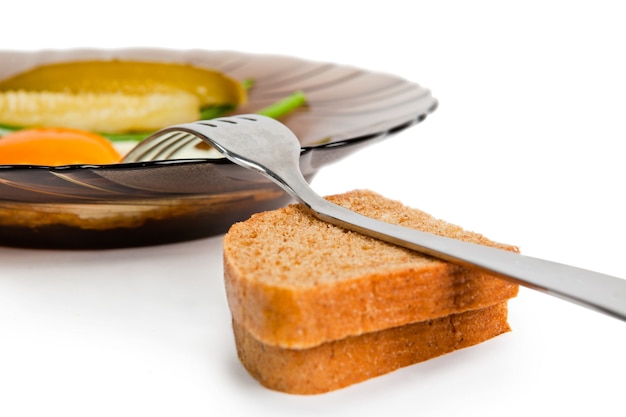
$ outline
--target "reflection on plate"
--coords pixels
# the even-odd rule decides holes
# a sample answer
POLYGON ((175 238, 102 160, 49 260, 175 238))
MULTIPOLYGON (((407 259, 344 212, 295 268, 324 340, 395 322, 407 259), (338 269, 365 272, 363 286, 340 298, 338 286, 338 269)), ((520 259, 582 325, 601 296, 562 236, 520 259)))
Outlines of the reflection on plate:
MULTIPOLYGON (((286 205, 291 200, 277 186, 223 158, 164 161, 96 166, 92 165, 54 167, 36 166, 0 166, 0 245, 53 248, 106 248, 150 245, 194 239, 224 233, 233 222, 244 220, 253 213, 286 205)), ((0 79, 45 63, 94 59, 124 59, 181 62, 220 70, 237 79, 255 79, 254 88, 250 91, 248 104, 238 109, 237 113, 251 113, 270 104, 296 90, 303 90, 309 104, 281 120, 297 135, 302 144, 301 167, 309 181, 322 166, 339 160, 354 151, 422 121, 438 104, 428 90, 414 83, 392 75, 372 72, 348 66, 311 61, 285 56, 245 54, 231 51, 173 50, 128 48, 115 50, 90 49, 29 52, 0 52, 0 79)))

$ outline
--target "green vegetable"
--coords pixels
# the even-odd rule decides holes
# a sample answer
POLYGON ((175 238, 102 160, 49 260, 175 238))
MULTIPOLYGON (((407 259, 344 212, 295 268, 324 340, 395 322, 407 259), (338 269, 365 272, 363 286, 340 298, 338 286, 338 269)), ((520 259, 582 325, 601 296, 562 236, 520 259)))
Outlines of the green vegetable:
POLYGON ((154 132, 136 132, 134 133, 130 132, 128 133, 97 133, 113 142, 139 142, 147 137, 154 132))
POLYGON ((21 127, 12 126, 10 125, 0 124, 0 137, 18 130, 24 129, 21 127))
POLYGON ((223 116, 229 113, 234 110, 235 110, 236 106, 232 105, 223 105, 219 106, 212 106, 201 109, 200 116, 200 120, 208 120, 223 116))
POLYGON ((302 106, 306 103, 306 97, 302 91, 297 91, 283 99, 273 104, 256 112, 259 114, 274 118, 279 118, 302 106))

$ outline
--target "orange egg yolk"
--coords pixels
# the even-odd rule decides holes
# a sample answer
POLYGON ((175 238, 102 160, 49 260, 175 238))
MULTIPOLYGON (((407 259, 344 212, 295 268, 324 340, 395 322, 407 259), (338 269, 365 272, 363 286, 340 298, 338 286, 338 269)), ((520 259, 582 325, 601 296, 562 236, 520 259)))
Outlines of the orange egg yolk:
POLYGON ((120 162, 121 156, 108 139, 94 133, 75 129, 61 128, 34 128, 16 131, 0 138, 0 164, 9 164, 45 165, 52 166, 78 164, 110 164, 120 162))

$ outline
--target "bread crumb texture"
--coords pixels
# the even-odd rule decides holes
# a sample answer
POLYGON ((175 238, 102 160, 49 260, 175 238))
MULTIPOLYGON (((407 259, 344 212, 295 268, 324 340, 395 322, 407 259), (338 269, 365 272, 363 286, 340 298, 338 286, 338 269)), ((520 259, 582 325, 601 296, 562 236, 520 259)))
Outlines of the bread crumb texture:
POLYGON ((507 320, 507 302, 502 302, 490 307, 375 332, 325 343, 309 349, 288 349, 266 345, 257 340, 240 324, 234 321, 233 326, 239 359, 249 373, 265 387, 286 393, 308 395, 329 392, 385 374, 401 368, 480 343, 510 330, 507 320))
MULTIPOLYGON (((475 270, 454 265, 317 220, 302 205, 295 204, 276 210, 255 214, 249 220, 233 225, 224 238, 224 273, 228 301, 234 322, 261 343, 279 348, 306 349, 331 341, 422 321, 435 319, 462 312, 489 307, 515 296, 518 286, 475 270)), ((367 190, 358 190, 329 197, 330 201, 370 217, 431 233, 517 252, 515 247, 494 242, 481 235, 461 228, 367 190)))

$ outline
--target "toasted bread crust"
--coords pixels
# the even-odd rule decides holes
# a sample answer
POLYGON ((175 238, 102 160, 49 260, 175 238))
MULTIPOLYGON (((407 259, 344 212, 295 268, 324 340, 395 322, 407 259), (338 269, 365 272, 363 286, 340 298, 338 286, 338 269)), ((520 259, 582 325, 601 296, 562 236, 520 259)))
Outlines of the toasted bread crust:
MULTIPOLYGON (((305 349, 343 338, 492 306, 515 296, 518 290, 516 285, 475 270, 458 266, 327 224, 314 218, 299 204, 280 209, 257 214, 245 222, 234 224, 224 238, 224 270, 227 298, 234 321, 257 340, 269 346, 305 349)), ((491 241, 481 235, 467 231, 369 191, 358 190, 345 194, 329 197, 331 201, 371 217, 437 234, 513 251, 518 248, 491 241)))
POLYGON ((239 359, 250 374, 263 385, 268 388, 293 394, 319 394, 345 387, 420 362, 480 343, 510 330, 507 320, 507 301, 486 308, 452 315, 325 343, 309 349, 288 349, 267 345, 254 338, 241 324, 233 320, 233 326, 239 359))

